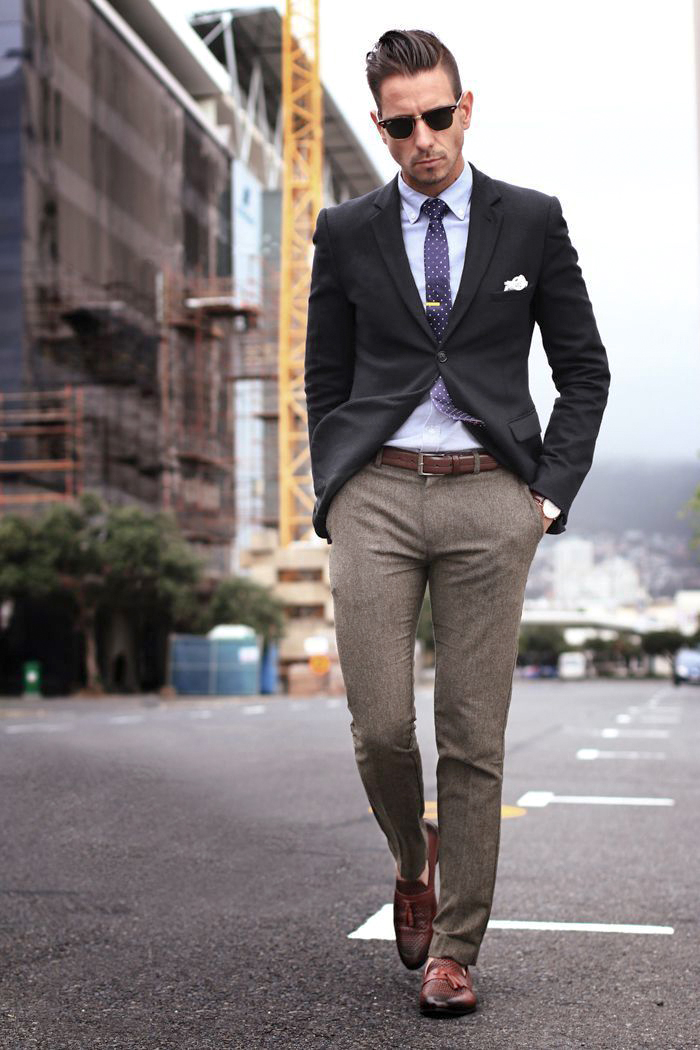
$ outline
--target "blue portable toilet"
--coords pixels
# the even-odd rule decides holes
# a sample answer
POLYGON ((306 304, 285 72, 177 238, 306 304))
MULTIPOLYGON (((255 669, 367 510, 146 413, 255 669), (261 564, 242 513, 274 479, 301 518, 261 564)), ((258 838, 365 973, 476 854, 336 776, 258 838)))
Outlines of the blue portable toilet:
POLYGON ((238 624, 230 625, 218 625, 208 632, 207 637, 211 644, 213 692, 219 695, 256 695, 260 690, 261 646, 255 631, 251 626, 238 624))
POLYGON ((257 695, 260 688, 261 646, 254 629, 246 625, 221 625, 216 627, 205 636, 178 634, 171 634, 168 666, 168 681, 179 695, 257 695))

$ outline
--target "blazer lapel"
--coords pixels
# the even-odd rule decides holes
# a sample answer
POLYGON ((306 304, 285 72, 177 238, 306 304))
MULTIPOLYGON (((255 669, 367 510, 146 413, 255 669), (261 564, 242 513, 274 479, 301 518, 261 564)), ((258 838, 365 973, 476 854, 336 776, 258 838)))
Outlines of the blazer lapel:
POLYGON ((411 269, 403 240, 400 215, 400 196, 398 190, 398 174, 379 191, 374 201, 376 210, 372 218, 372 227, 383 259, 408 310, 433 343, 435 343, 435 336, 427 318, 411 269))
MULTIPOLYGON (((465 260, 459 287, 442 341, 443 346, 469 308, 491 258, 501 229, 503 214, 494 204, 501 196, 492 180, 471 164, 473 175, 469 227, 465 260)), ((400 215, 399 173, 381 189, 374 200, 375 212, 372 218, 372 226, 381 255, 409 312, 434 344, 436 340, 419 295, 404 246, 400 215)))
POLYGON ((473 181, 470 208, 469 227, 464 265, 457 294, 452 307, 442 341, 443 346, 467 312, 490 261, 500 232, 503 219, 502 211, 493 205, 502 197, 492 180, 470 164, 473 172, 473 181))

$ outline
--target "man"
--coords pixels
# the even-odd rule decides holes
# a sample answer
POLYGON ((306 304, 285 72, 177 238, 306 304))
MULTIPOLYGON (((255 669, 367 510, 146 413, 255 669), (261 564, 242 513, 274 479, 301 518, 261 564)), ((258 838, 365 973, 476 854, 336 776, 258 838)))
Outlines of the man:
POLYGON ((468 966, 475 963, 490 914, 499 848, 503 748, 527 573, 543 532, 563 533, 574 497, 590 467, 610 383, 607 360, 558 198, 493 179, 462 159, 463 138, 471 119, 473 94, 463 92, 454 56, 431 32, 388 31, 367 56, 367 79, 377 107, 371 117, 400 171, 385 187, 318 213, 308 313, 305 380, 315 504, 312 519, 316 534, 328 539, 338 652, 347 692, 356 761, 370 804, 396 862, 394 921, 399 957, 412 970, 425 965, 419 1003, 422 1013, 465 1013, 477 1005, 468 966), (435 709, 439 830, 424 818, 422 767, 416 739, 413 669, 415 630, 427 584, 431 599, 435 649, 435 709), (528 353, 536 321, 559 394, 544 435, 528 387, 528 353), (439 851, 441 896, 436 900, 434 878, 439 851))

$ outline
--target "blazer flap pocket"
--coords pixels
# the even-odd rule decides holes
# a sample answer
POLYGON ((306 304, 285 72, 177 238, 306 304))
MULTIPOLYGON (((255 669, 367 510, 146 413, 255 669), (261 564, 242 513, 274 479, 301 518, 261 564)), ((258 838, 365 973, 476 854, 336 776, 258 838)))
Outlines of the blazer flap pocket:
POLYGON ((529 412, 513 420, 509 421, 509 426, 516 440, 521 441, 533 436, 539 435, 541 431, 541 427, 537 412, 534 408, 529 412))

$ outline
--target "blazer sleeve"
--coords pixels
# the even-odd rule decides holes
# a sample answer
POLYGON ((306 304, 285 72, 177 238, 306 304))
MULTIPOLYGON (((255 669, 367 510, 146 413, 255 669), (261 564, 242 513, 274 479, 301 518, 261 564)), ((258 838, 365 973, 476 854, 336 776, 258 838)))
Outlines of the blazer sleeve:
POLYGON ((312 240, 315 245, 308 303, 307 330, 305 354, 305 389, 310 444, 318 423, 332 410, 349 399, 354 373, 355 333, 355 312, 341 285, 331 243, 327 212, 324 207, 319 213, 312 240))
POLYGON ((607 401, 610 379, 607 355, 600 337, 576 252, 571 242, 559 199, 552 197, 548 209, 542 267, 534 299, 535 316, 558 394, 543 439, 543 447, 536 475, 530 486, 550 499, 562 509, 562 514, 549 531, 560 531, 566 520, 571 504, 591 466, 596 441, 607 401))

